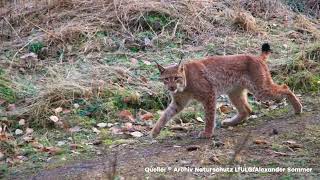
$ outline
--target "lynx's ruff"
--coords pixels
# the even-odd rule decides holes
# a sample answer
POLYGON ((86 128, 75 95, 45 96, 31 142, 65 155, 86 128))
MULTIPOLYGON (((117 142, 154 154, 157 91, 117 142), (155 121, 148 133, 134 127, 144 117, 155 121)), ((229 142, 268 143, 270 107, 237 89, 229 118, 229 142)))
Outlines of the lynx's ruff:
POLYGON ((150 134, 155 138, 168 121, 185 107, 191 99, 195 99, 203 104, 205 112, 205 130, 198 135, 202 138, 208 138, 212 137, 215 124, 216 101, 218 96, 222 94, 227 94, 231 102, 236 108, 238 112, 233 118, 221 121, 223 126, 234 126, 238 124, 249 116, 252 110, 247 100, 247 90, 251 92, 258 99, 263 101, 270 100, 281 100, 286 97, 292 106, 296 114, 302 113, 302 106, 298 99, 286 85, 278 85, 273 82, 266 61, 271 51, 269 44, 263 44, 262 49, 262 53, 258 56, 246 54, 239 55, 219 56, 208 57, 201 60, 193 61, 183 64, 181 63, 164 67, 158 64, 158 68, 160 72, 160 79, 170 92, 171 98, 171 102, 153 128, 150 134))

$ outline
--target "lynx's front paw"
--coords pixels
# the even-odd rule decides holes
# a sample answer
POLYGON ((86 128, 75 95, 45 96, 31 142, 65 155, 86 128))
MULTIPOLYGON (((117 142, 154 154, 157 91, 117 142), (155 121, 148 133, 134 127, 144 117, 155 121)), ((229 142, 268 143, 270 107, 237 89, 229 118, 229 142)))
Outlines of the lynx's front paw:
POLYGON ((160 133, 160 128, 155 127, 151 130, 150 135, 152 138, 156 138, 160 133))
POLYGON ((293 106, 294 108, 295 114, 297 114, 297 115, 302 113, 303 109, 302 111, 303 108, 301 103, 300 102, 298 103, 293 106))
POLYGON ((213 133, 211 131, 211 133, 204 131, 203 131, 199 133, 198 138, 203 139, 209 139, 213 137, 213 133))

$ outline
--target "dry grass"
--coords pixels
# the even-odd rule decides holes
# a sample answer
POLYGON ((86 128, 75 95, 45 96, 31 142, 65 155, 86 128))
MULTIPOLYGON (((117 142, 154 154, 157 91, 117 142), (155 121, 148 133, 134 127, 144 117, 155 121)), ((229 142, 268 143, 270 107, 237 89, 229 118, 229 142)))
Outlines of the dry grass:
POLYGON ((251 13, 254 17, 262 17, 267 19, 271 18, 280 17, 291 16, 294 14, 287 9, 287 8, 281 1, 277 0, 240 0, 239 2, 239 6, 240 6, 251 13))
POLYGON ((93 100, 99 98, 104 98, 106 92, 114 92, 120 89, 124 89, 129 86, 132 89, 140 94, 148 94, 156 97, 163 93, 160 89, 160 83, 145 83, 140 79, 131 74, 128 69, 122 67, 94 64, 87 63, 85 69, 86 70, 79 71, 79 69, 71 68, 61 68, 61 66, 57 66, 49 69, 49 73, 45 84, 40 87, 40 94, 25 100, 30 104, 21 109, 23 110, 14 115, 24 116, 29 119, 34 123, 45 126, 50 121, 49 116, 54 114, 54 109, 58 107, 68 108, 72 107, 75 99, 93 100))
POLYGON ((311 34, 316 39, 320 39, 320 31, 316 24, 308 19, 306 16, 302 15, 298 15, 295 19, 294 21, 294 25, 296 29, 303 32, 307 32, 311 34))
MULTIPOLYGON (((174 36, 174 31, 180 30, 185 33, 191 38, 200 40, 207 39, 207 35, 219 29, 221 25, 225 24, 230 20, 224 16, 229 9, 229 3, 225 3, 216 1, 211 2, 207 1, 191 1, 187 0, 177 1, 160 1, 154 0, 146 2, 142 0, 114 1, 101 1, 103 0, 93 1, 74 0, 72 1, 52 1, 52 3, 46 4, 39 6, 35 6, 36 2, 30 2, 29 6, 34 8, 19 10, 10 17, 10 21, 20 35, 24 37, 29 36, 32 29, 37 28, 42 32, 37 35, 40 40, 44 39, 49 45, 56 44, 63 44, 73 42, 80 37, 85 37, 94 35, 98 31, 105 31, 116 34, 120 34, 125 38, 133 38, 135 32, 145 29, 145 18, 148 13, 156 13, 168 17, 168 22, 160 28, 160 32, 155 32, 155 29, 151 29, 158 37, 164 29, 171 30, 174 36)), ((19 5, 15 8, 19 9, 19 5)))
POLYGON ((236 25, 246 31, 251 32, 258 32, 258 28, 259 29, 257 25, 254 17, 250 14, 245 12, 239 11, 236 14, 236 15, 233 20, 235 25, 236 25))

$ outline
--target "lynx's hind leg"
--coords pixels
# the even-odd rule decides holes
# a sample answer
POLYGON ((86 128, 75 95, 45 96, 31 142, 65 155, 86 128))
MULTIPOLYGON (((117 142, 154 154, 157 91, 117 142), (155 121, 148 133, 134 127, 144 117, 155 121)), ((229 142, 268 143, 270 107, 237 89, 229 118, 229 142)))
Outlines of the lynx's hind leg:
POLYGON ((248 102, 247 97, 247 90, 242 88, 236 88, 229 93, 228 94, 229 98, 232 103, 236 108, 238 112, 237 115, 236 115, 230 119, 223 120, 222 122, 222 126, 226 127, 229 126, 234 126, 238 124, 247 118, 252 112, 252 110, 248 102))
POLYGON ((291 105, 292 105, 296 115, 302 113, 302 105, 299 100, 289 88, 285 85, 278 85, 273 83, 266 89, 258 89, 255 93, 254 91, 254 96, 259 99, 263 101, 266 100, 281 100, 285 98, 287 98, 291 105))

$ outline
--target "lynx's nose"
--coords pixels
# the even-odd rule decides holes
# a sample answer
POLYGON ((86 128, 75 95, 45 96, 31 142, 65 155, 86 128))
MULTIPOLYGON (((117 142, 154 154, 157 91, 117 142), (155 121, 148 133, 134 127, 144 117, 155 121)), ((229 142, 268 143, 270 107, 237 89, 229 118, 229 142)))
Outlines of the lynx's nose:
POLYGON ((173 87, 169 87, 169 89, 168 87, 169 91, 174 91, 176 89, 173 87))

